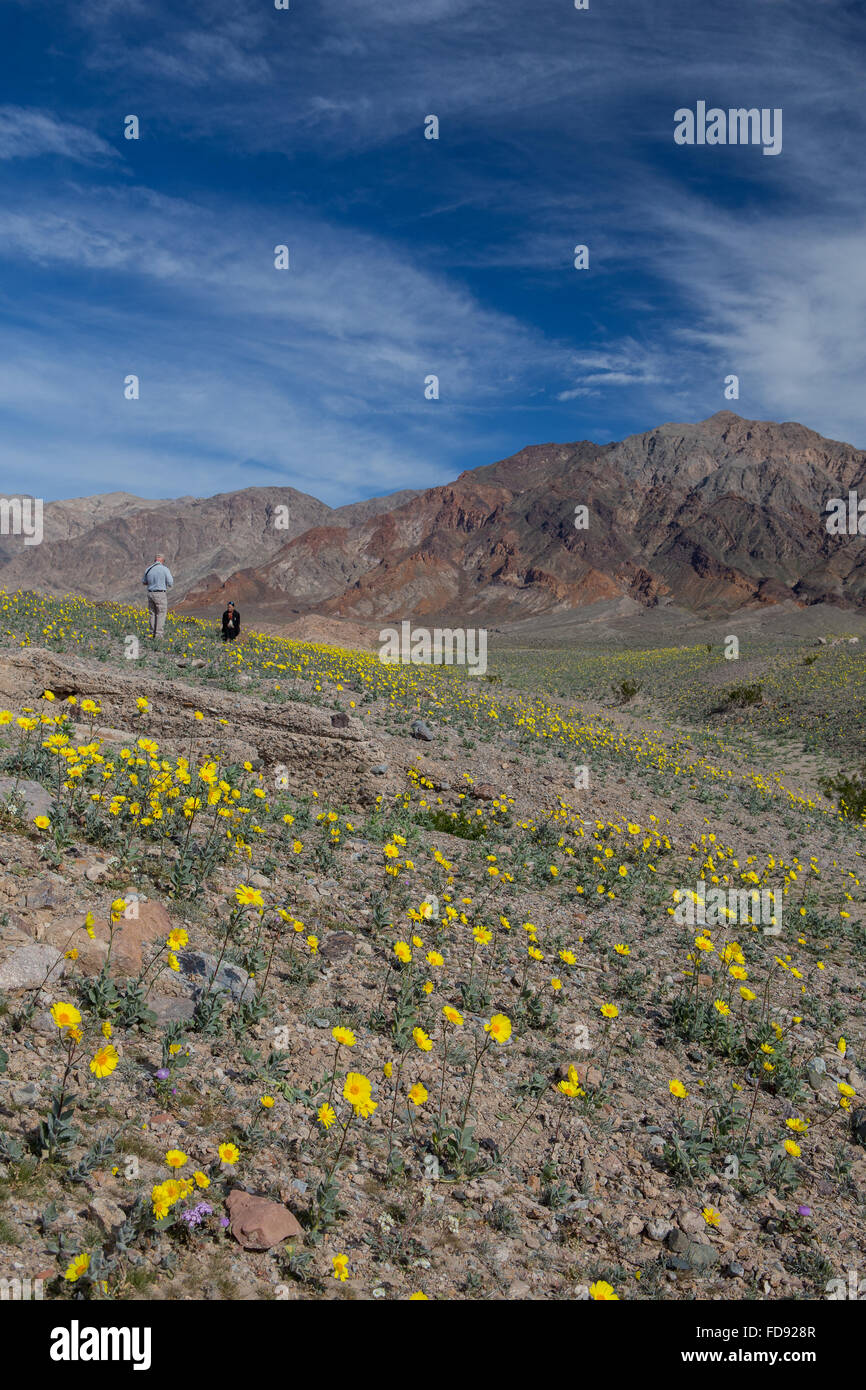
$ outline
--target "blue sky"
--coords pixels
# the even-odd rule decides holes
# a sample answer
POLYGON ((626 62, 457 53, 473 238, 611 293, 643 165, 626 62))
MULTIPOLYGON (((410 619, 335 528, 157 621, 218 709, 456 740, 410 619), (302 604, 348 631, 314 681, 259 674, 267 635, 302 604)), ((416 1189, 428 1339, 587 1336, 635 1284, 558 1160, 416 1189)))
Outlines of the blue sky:
POLYGON ((558 0, 293 0, 288 13, 263 0, 212 0, 204 7, 149 0, 91 0, 47 6, 39 0, 5 0, 0 27, 3 74, 0 107, 0 428, 3 490, 56 498, 122 489, 146 496, 199 495, 281 481, 336 505, 403 487, 432 485, 534 443, 590 438, 601 443, 672 420, 697 420, 729 407, 750 418, 791 419, 864 448, 866 129, 862 85, 866 8, 819 0, 667 0, 592 0, 586 12, 558 0), (697 104, 783 109, 783 153, 769 158, 756 146, 680 147, 673 142, 674 111, 697 104), (290 246, 292 270, 274 270, 273 247, 290 246), (575 244, 590 246, 590 270, 573 269, 575 244), (141 399, 124 400, 123 378, 139 375, 141 399), (724 400, 724 376, 739 375, 740 400, 724 400), (122 138, 126 115, 139 116, 140 140, 122 138), (424 400, 427 375, 440 377, 440 400, 424 400), (424 140, 424 118, 439 117, 440 140, 424 140))

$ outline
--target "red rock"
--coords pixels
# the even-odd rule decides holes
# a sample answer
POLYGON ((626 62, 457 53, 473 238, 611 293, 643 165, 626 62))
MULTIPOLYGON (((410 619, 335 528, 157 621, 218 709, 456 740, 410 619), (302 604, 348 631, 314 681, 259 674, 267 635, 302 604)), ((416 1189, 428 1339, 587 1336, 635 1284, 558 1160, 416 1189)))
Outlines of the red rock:
POLYGON ((302 1228, 288 1207, 237 1189, 231 1192, 226 1200, 226 1207, 229 1214, 231 1232, 245 1250, 267 1250, 285 1239, 303 1235, 302 1228))

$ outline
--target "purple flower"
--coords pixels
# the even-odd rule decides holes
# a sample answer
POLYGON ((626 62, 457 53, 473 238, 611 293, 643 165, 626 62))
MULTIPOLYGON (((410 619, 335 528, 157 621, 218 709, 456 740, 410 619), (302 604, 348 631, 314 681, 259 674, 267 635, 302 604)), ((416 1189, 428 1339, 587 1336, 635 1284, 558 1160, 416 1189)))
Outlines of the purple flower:
POLYGON ((207 1202, 201 1202, 194 1207, 182 1213, 182 1219, 187 1223, 189 1227, 199 1226, 202 1222, 205 1216, 212 1214, 212 1208, 207 1202))
POLYGON ((224 1228, 228 1227, 230 1223, 228 1218, 225 1216, 220 1217, 220 1225, 224 1228))
POLYGON ((805 1217, 811 1215, 811 1208, 806 1205, 800 1205, 798 1208, 798 1214, 805 1217))
POLYGON ((161 1068, 157 1070, 156 1075, 157 1079, 163 1081, 169 1078, 170 1072, 168 1068, 161 1068))

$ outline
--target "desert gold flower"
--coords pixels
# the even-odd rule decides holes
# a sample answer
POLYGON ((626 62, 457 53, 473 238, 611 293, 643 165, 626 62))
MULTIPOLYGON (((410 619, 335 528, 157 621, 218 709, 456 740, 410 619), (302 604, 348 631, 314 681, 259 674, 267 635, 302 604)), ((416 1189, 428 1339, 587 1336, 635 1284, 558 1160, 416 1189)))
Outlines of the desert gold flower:
POLYGON ((112 1044, 108 1043, 97 1051, 89 1063, 90 1069, 96 1076, 101 1078, 110 1075, 119 1063, 119 1055, 116 1049, 112 1044))
POLYGON ((512 1035, 512 1025, 510 1020, 505 1014, 496 1014, 484 1025, 485 1029, 498 1044, 505 1044, 512 1035))
POLYGON ((590 1297, 595 1301, 619 1301, 618 1296, 615 1292, 610 1284, 605 1281, 596 1281, 590 1287, 590 1297))
POLYGON ((90 1264, 90 1255, 86 1253, 82 1253, 74 1258, 65 1271, 63 1276, 66 1281, 71 1282, 75 1282, 83 1275, 87 1272, 90 1264))
POLYGON ((52 1006, 50 1012, 52 1018, 59 1029, 78 1027, 81 1021, 81 1014, 73 1005, 63 1002, 58 1002, 52 1006))

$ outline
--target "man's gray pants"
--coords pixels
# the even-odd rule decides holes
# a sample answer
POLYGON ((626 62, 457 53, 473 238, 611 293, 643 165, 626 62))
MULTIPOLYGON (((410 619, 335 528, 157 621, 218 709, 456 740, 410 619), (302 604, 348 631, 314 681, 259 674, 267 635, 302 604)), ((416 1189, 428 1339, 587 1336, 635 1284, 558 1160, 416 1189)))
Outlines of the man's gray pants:
POLYGON ((165 591, 149 591, 148 596, 148 602, 150 625, 150 632, 152 637, 161 637, 164 631, 167 608, 167 595, 165 591))

